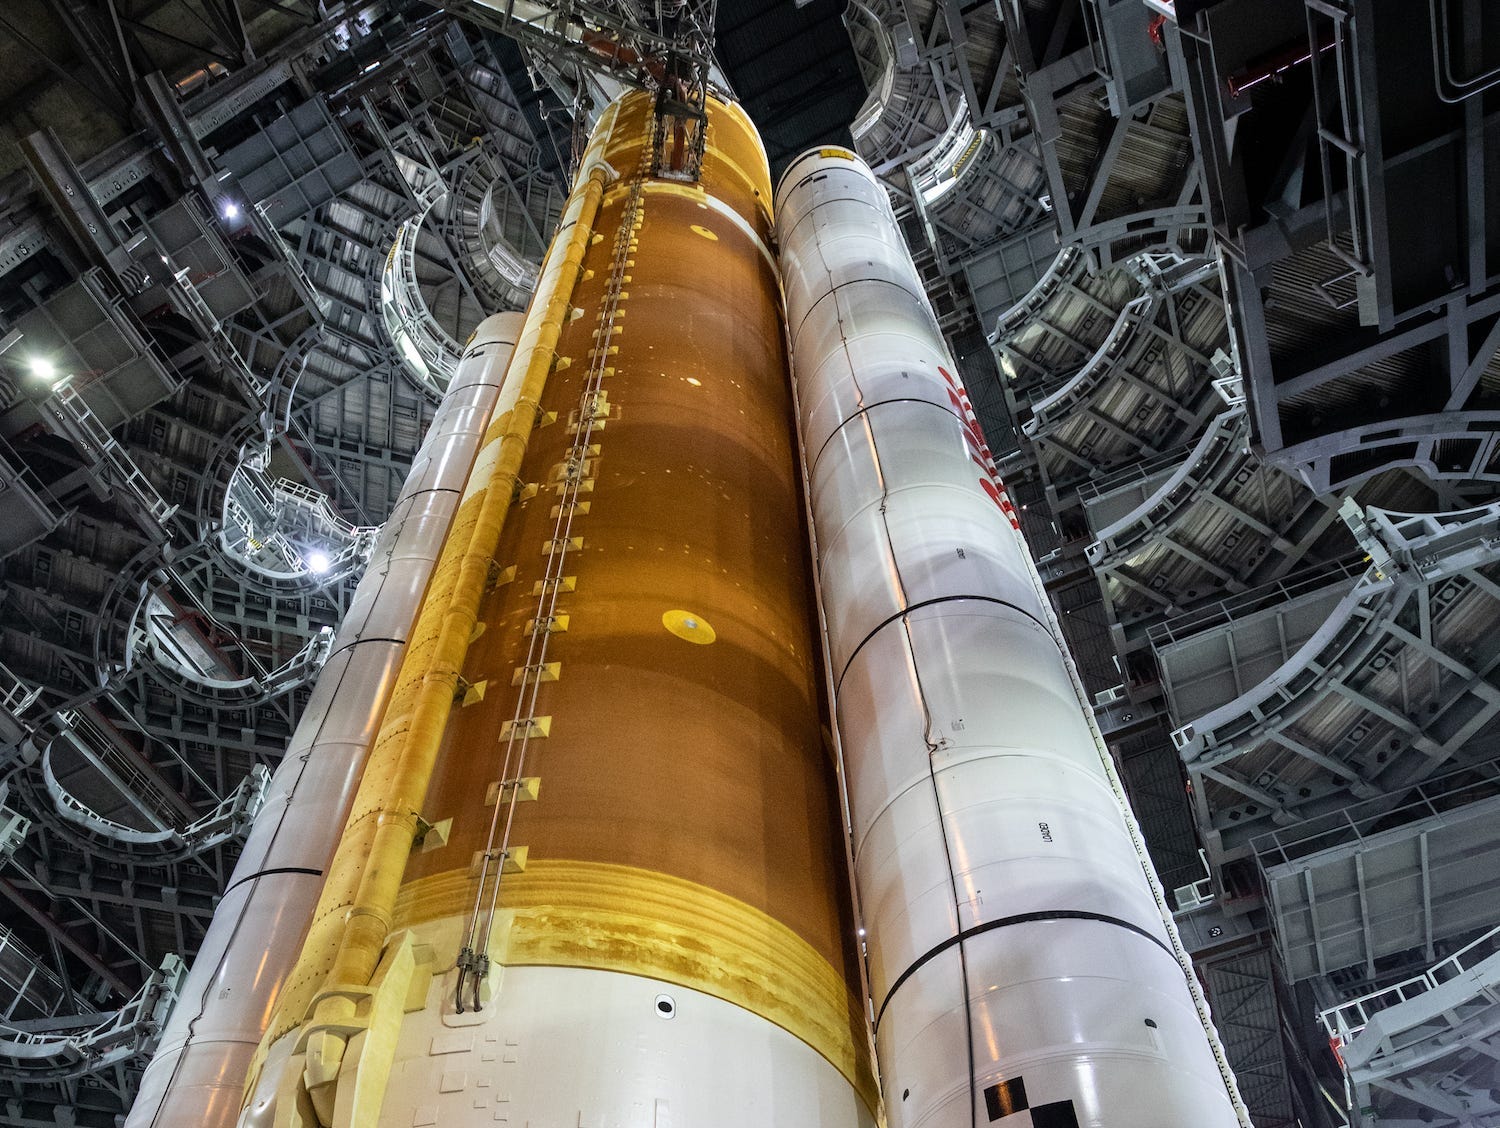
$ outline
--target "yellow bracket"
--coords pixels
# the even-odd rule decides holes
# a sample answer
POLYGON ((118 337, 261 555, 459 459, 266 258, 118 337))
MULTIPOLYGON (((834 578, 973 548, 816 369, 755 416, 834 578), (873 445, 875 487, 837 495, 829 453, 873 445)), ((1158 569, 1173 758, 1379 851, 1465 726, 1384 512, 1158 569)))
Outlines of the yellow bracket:
POLYGON ((496 781, 491 782, 486 793, 485 806, 493 806, 500 801, 530 802, 539 800, 540 777, 525 777, 520 779, 502 782, 496 781))
POLYGON ((453 820, 451 817, 430 824, 423 821, 419 823, 418 834, 414 842, 414 847, 418 848, 423 852, 428 852, 447 846, 451 833, 453 820))
MULTIPOLYGON (((549 470, 549 483, 555 483, 566 480, 569 473, 569 468, 567 462, 560 462, 553 465, 549 470)), ((584 459, 581 464, 576 467, 577 472, 583 477, 591 476, 594 468, 590 459, 584 459)))
MULTIPOLYGON (((570 616, 565 613, 552 615, 545 625, 550 633, 564 633, 569 629, 570 616)), ((524 636, 528 637, 534 633, 540 620, 536 619, 527 620, 524 630, 524 636)))
POLYGON ((487 577, 486 590, 492 591, 514 581, 516 574, 516 565, 510 565, 502 568, 493 561, 491 561, 487 577))
POLYGON ((515 686, 526 682, 528 671, 531 675, 530 680, 536 683, 554 682, 560 680, 561 661, 556 661, 530 667, 522 666, 516 667, 513 673, 511 684, 515 686))
POLYGON ((355 1128, 379 1123, 384 1096, 389 1087, 399 1036, 410 996, 419 988, 424 998, 432 970, 430 948, 426 964, 418 965, 419 949, 413 944, 411 934, 406 932, 400 943, 390 946, 375 973, 362 1029, 350 1038, 336 1082, 332 1114, 332 1128, 355 1128))
POLYGON ((506 740, 511 738, 513 734, 517 736, 524 736, 529 739, 544 739, 549 735, 552 719, 550 715, 523 719, 519 721, 512 720, 504 722, 499 733, 499 740, 506 740))
MULTIPOLYGON (((508 849, 502 863, 501 874, 516 874, 525 872, 529 858, 529 846, 513 846, 508 849)), ((469 871, 470 879, 477 878, 483 865, 484 851, 475 851, 472 856, 469 871)))

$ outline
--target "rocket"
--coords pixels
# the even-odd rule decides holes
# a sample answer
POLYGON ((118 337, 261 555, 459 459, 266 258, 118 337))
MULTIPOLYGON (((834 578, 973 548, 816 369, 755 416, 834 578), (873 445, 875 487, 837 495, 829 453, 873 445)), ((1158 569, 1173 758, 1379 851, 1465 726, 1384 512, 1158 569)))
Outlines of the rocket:
POLYGON ((144 1076, 126 1123, 129 1128, 235 1124, 242 1103, 245 1076, 307 925, 408 641, 411 629, 492 411, 521 325, 519 314, 488 317, 472 338, 376 543, 288 749, 277 771, 144 1076))
POLYGON ((791 348, 848 802, 855 881, 868 937, 870 1000, 890 1128, 1028 1123, 1041 1128, 1230 1128, 1250 1124, 1137 826, 962 383, 879 181, 853 153, 826 148, 803 155, 784 172, 776 201, 791 348))
POLYGON ((879 183, 852 152, 818 149, 791 165, 774 200, 764 150, 741 107, 710 96, 705 119, 663 117, 651 94, 630 92, 600 115, 522 324, 487 323, 465 351, 455 389, 485 373, 490 392, 467 401, 465 439, 446 459, 446 509, 427 526, 429 558, 402 586, 400 644, 371 675, 320 687, 303 728, 349 717, 336 744, 296 735, 288 761, 337 781, 277 804, 285 855, 251 843, 149 1072, 130 1125, 590 1128, 974 1128, 978 1125, 1248 1127, 1203 1001, 1012 513, 879 183), (236 891, 287 875, 298 883, 254 912, 236 891))

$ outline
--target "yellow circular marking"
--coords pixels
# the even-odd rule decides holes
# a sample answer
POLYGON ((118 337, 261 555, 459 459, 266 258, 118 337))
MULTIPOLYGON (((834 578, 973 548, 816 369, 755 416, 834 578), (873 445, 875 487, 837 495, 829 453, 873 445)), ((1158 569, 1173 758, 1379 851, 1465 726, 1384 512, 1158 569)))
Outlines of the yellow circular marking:
POLYGON ((700 616, 684 610, 669 610, 661 616, 663 624, 667 630, 678 637, 695 644, 704 645, 713 643, 717 636, 712 626, 700 616))
POLYGON ((691 230, 697 234, 711 241, 718 241, 718 237, 715 233, 703 226, 695 224, 691 226, 691 230))

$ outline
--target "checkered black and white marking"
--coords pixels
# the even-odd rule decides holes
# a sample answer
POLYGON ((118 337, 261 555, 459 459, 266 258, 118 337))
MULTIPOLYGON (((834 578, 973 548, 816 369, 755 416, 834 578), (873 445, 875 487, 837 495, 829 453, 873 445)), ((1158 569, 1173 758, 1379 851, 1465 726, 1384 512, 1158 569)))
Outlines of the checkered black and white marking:
POLYGON ((990 1122, 998 1124, 1005 1128, 1080 1128, 1072 1100, 1033 1105, 1029 1101, 1023 1078, 1017 1077, 988 1087, 984 1091, 985 1103, 990 1122))

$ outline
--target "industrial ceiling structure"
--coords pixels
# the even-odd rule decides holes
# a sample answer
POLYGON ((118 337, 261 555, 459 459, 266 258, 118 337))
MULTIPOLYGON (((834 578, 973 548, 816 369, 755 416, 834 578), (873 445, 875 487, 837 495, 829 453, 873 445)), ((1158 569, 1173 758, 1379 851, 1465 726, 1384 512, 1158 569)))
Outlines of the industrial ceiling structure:
MULTIPOLYGON (((851 144, 881 177, 996 457, 1174 907, 1256 1128, 1500 1124, 1500 553, 1500 11, 1461 0, 719 0, 710 67, 761 128, 774 175, 810 144, 851 144)), ((117 1125, 228 877, 464 343, 484 315, 526 306, 585 134, 643 23, 634 0, 563 0, 523 25, 506 4, 404 0, 14 0, 0 9, 0 1047, 0 1125, 117 1125), (579 25, 609 38, 608 61, 567 34, 579 25)))

